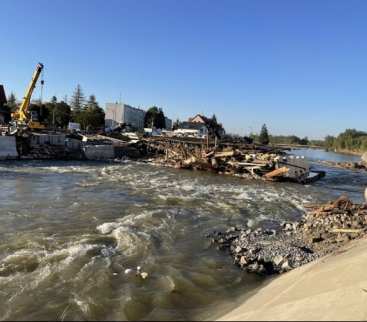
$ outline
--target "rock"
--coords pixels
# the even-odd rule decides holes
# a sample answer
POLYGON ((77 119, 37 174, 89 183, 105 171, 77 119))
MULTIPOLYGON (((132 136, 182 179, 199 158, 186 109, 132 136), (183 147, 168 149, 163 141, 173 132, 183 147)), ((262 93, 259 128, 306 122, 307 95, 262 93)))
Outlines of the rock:
POLYGON ((276 266, 280 265, 283 260, 283 257, 280 255, 278 255, 273 258, 273 262, 276 266))

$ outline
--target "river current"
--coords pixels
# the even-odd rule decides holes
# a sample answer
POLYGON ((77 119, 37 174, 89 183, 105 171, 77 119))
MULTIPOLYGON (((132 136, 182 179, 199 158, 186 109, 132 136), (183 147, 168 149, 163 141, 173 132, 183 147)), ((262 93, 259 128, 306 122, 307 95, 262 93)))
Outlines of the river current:
MULTIPOLYGON (((243 272, 231 263, 231 257, 211 247, 205 235, 213 230, 226 228, 238 224, 252 226, 271 226, 277 221, 298 219, 303 215, 305 203, 325 202, 345 192, 355 201, 362 201, 362 193, 367 184, 367 174, 313 165, 328 172, 326 177, 312 185, 302 185, 286 183, 266 183, 207 173, 163 168, 139 162, 127 161, 106 163, 102 162, 21 161, 0 163, 0 304, 0 320, 137 320, 179 320, 211 318, 220 308, 234 306, 238 299, 262 283, 263 278, 243 272), (137 266, 149 275, 144 279, 134 273, 137 266)), ((322 159, 355 158, 319 151, 294 151, 298 154, 305 154, 312 160, 322 159)))

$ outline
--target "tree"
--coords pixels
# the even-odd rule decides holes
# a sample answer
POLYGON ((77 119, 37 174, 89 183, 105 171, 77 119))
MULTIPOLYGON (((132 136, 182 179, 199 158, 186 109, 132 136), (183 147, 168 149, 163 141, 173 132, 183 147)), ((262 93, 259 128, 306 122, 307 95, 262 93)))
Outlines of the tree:
POLYGON ((173 131, 179 128, 180 124, 180 122, 178 118, 173 124, 172 129, 173 131))
POLYGON ((105 113, 96 100, 95 94, 94 96, 93 94, 89 96, 89 99, 86 105, 86 111, 87 115, 86 117, 89 128, 96 129, 104 126, 105 113))
POLYGON ((158 106, 153 106, 146 111, 144 122, 144 126, 149 128, 154 127, 160 129, 165 128, 165 117, 162 109, 157 107, 158 106))
POLYGON ((212 117, 209 121, 208 128, 210 137, 211 136, 215 136, 220 138, 224 133, 224 130, 222 124, 218 123, 215 115, 214 113, 212 117))
POLYGON ((259 141, 260 143, 265 145, 269 144, 269 136, 267 128, 265 124, 263 124, 259 137, 259 141))
POLYGON ((48 115, 47 122, 50 127, 56 126, 57 127, 66 128, 68 125, 71 119, 71 107, 64 101, 57 102, 57 97, 53 96, 50 102, 46 103, 45 105, 49 112, 48 115))
POLYGON ((8 98, 7 103, 6 105, 9 110, 11 111, 9 112, 15 112, 17 108, 17 104, 15 95, 12 91, 8 98))
POLYGON ((73 111, 74 112, 79 112, 83 110, 84 109, 84 105, 85 99, 83 92, 80 85, 78 84, 72 96, 70 104, 73 111))
POLYGON ((88 100, 83 109, 78 111, 73 111, 73 120, 81 125, 82 130, 87 130, 91 129, 95 130, 104 126, 104 122, 105 114, 103 110, 99 105, 96 99, 95 95, 90 95, 88 100))
POLYGON ((99 109, 99 106, 97 100, 96 102, 96 98, 94 94, 90 95, 88 100, 86 104, 86 110, 93 111, 99 109))

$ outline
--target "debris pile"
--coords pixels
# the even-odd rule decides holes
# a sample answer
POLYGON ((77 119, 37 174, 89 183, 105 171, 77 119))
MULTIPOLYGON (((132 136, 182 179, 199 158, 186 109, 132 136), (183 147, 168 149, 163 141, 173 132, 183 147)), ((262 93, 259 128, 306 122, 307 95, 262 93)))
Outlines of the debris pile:
POLYGON ((192 142, 166 141, 155 141, 147 143, 149 149, 154 152, 158 152, 158 156, 154 162, 175 168, 210 171, 220 174, 232 175, 250 179, 260 179, 272 181, 286 180, 307 183, 318 179, 326 174, 321 171, 311 173, 309 165, 303 158, 290 156, 286 156, 284 151, 265 146, 261 146, 253 144, 247 144, 227 146, 216 146, 210 147, 192 142))
POLYGON ((248 272, 253 272, 264 274, 282 273, 312 261, 333 251, 351 240, 364 236, 367 230, 367 206, 352 203, 346 196, 342 196, 335 201, 322 206, 309 206, 312 210, 305 215, 299 222, 285 222, 280 224, 277 230, 264 230, 260 228, 254 230, 238 227, 232 227, 225 232, 214 232, 208 236, 219 249, 228 250, 233 258, 235 263, 248 272))

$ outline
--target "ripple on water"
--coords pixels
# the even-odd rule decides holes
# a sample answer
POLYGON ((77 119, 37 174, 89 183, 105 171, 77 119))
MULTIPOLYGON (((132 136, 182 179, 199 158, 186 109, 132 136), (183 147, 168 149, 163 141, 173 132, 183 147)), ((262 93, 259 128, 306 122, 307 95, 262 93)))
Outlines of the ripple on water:
POLYGON ((40 162, 5 166, 0 164, 1 187, 0 200, 11 199, 0 209, 0 300, 3 304, 0 308, 0 319, 20 319, 25 316, 36 319, 189 319, 232 296, 250 289, 260 281, 239 271, 226 255, 210 248, 204 236, 209 231, 237 224, 264 225, 277 221, 297 218, 304 213, 304 204, 332 196, 339 189, 344 189, 350 179, 354 186, 348 188, 355 192, 366 182, 366 177, 358 177, 342 171, 342 180, 335 174, 325 180, 333 187, 329 190, 322 182, 311 186, 255 182, 197 172, 180 171, 132 162, 112 164, 100 163, 65 163, 40 162), (150 275, 146 280, 124 274, 125 269, 135 269, 140 265, 150 275))

